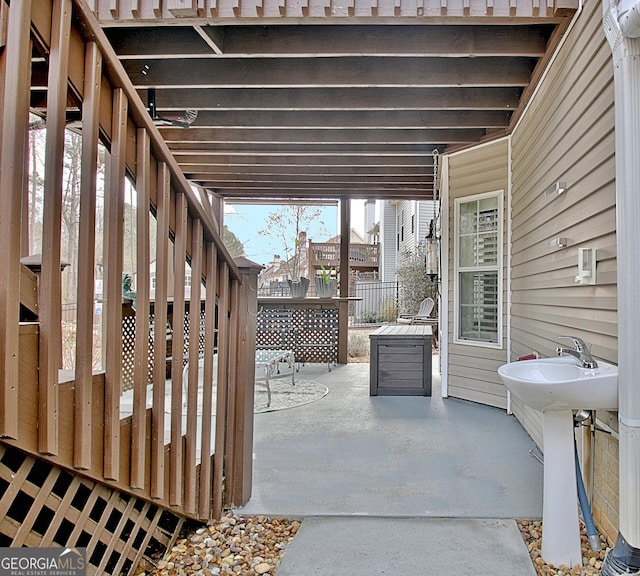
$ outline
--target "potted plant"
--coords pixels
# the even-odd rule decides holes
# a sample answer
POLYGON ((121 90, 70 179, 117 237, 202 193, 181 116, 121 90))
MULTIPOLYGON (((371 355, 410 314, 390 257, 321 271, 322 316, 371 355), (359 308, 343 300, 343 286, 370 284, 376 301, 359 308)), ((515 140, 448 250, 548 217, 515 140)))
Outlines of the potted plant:
POLYGON ((306 296, 310 282, 308 278, 304 277, 300 277, 298 280, 294 280, 288 279, 287 282, 289 286, 290 291, 293 298, 303 298, 306 296))
POLYGON ((332 277, 333 268, 326 268, 321 266, 322 270, 320 274, 315 277, 316 291, 317 296, 321 298, 331 298, 335 293, 337 285, 337 280, 332 277))
POLYGON ((294 244, 295 248, 293 258, 287 260, 287 264, 291 277, 287 282, 289 286, 292 298, 304 298, 307 293, 310 281, 309 278, 300 275, 303 243, 306 241, 306 233, 302 232, 295 239, 294 244))
POLYGON ((287 204, 270 213, 267 218, 267 227, 260 232, 277 243, 279 250, 284 250, 285 259, 281 267, 285 273, 283 279, 289 285, 292 297, 297 298, 305 297, 310 281, 304 275, 307 269, 307 227, 311 226, 320 231, 325 227, 321 217, 322 213, 318 207, 305 204, 287 204))

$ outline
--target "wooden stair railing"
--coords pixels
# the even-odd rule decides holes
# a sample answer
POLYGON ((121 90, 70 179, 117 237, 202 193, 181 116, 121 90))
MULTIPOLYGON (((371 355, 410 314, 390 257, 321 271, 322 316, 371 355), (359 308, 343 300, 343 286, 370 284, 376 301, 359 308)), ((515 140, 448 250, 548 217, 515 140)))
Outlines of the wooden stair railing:
MULTIPOLYGON (((0 200, 4 225, 0 229, 2 273, 0 277, 0 429, 1 441, 78 474, 186 516, 205 520, 221 514, 224 506, 244 504, 251 494, 251 457, 255 338, 255 288, 258 269, 245 261, 241 270, 229 255, 220 237, 211 206, 204 206, 178 167, 85 0, 38 0, 26 0, 9 4, 7 42, 0 54, 0 89, 5 91, 1 113, 0 200), (81 188, 79 234, 75 373, 69 382, 60 381, 61 356, 61 196, 65 122, 72 106, 82 119, 81 188), (184 275, 179 274, 188 262, 193 274, 191 297, 204 301, 204 389, 218 395, 214 438, 212 428, 212 402, 195 403, 198 383, 192 373, 185 384, 181 367, 171 371, 171 382, 167 384, 165 331, 156 331, 153 350, 155 368, 150 380, 148 367, 151 302, 151 261, 155 260, 156 283, 153 312, 156 325, 165 326, 170 302, 175 314, 185 309, 184 275), (39 280, 21 266, 19 249, 29 217, 22 212, 27 156, 20 143, 27 142, 30 109, 47 117, 42 271, 39 280), (132 415, 121 419, 123 351, 122 332, 123 213, 126 180, 136 189, 137 281, 132 415), (104 221, 104 370, 96 375, 93 366, 93 322, 95 253, 99 190, 97 145, 103 146, 106 163, 104 221), (167 386, 180 395, 187 385, 186 427, 182 428, 183 415, 175 405, 167 414, 165 399, 167 386), (216 345, 221 355, 213 388, 213 350, 216 345), (31 88, 37 93, 46 87, 47 99, 31 98, 31 88), (157 221, 155 242, 150 242, 151 219, 157 221), (32 323, 20 323, 19 307, 32 323)), ((201 319, 193 316, 190 331, 197 333, 201 319)), ((180 348, 180 336, 173 325, 173 346, 180 348)), ((200 352, 192 348, 188 353, 191 364, 200 352)))

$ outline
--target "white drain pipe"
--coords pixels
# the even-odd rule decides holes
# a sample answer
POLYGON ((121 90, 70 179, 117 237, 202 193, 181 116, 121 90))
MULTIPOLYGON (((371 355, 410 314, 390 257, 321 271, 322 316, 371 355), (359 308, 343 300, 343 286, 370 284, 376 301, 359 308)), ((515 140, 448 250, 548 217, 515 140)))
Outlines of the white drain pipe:
POLYGON ((640 0, 603 0, 603 27, 612 51, 614 68, 616 189, 618 288, 619 417, 619 534, 615 548, 607 555, 602 572, 603 576, 640 572, 640 452, 640 324, 640 267, 637 262, 640 233, 638 226, 640 218, 640 0))
POLYGON ((625 37, 632 38, 636 38, 640 37, 640 3, 636 0, 622 0, 618 5, 618 22, 622 33, 625 37))

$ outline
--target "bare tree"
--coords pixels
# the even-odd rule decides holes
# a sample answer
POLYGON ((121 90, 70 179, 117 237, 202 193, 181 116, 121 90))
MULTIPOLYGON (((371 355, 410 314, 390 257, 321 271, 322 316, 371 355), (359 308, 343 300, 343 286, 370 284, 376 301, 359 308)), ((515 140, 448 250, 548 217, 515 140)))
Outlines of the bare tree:
POLYGON ((65 136, 64 175, 62 205, 62 235, 61 258, 70 264, 63 276, 63 302, 76 302, 77 293, 78 229, 79 219, 81 176, 82 137, 74 132, 66 131, 65 136))
POLYGON ((281 206, 276 210, 268 214, 266 228, 260 231, 259 234, 268 236, 273 241, 276 252, 283 252, 285 256, 284 265, 291 280, 298 281, 300 277, 308 272, 306 268, 307 264, 305 260, 306 248, 300 240, 300 232, 306 233, 312 224, 317 228, 319 226, 323 235, 326 229, 322 216, 322 210, 317 206, 302 204, 290 204, 281 206))
POLYGON ((29 254, 36 254, 41 253, 42 229, 43 189, 44 182, 42 174, 43 174, 44 164, 42 157, 45 145, 45 131, 41 129, 45 125, 34 119, 32 122, 33 126, 29 133, 30 168, 29 175, 29 203, 28 201, 29 244, 28 248, 29 254))

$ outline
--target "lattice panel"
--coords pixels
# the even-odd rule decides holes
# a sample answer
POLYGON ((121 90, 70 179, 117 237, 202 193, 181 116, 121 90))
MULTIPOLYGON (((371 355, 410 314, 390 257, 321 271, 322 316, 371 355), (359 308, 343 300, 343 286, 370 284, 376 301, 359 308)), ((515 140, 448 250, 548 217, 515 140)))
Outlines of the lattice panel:
MULTIPOLYGON (((189 354, 190 334, 190 313, 188 310, 185 314, 183 323, 184 335, 184 352, 185 364, 189 354)), ((205 328, 205 314, 203 310, 200 313, 199 325, 198 348, 199 355, 201 358, 204 354, 204 348, 205 336, 204 332, 205 328)))
POLYGON ((0 546, 27 547, 76 547, 87 548, 87 575, 133 575, 140 564, 153 564, 175 540, 182 527, 184 520, 170 512, 144 501, 98 484, 25 454, 14 448, 0 444, 0 546))
MULTIPOLYGON (((133 388, 136 330, 135 315, 123 317, 122 325, 123 341, 122 368, 122 392, 133 388)), ((172 355, 173 330, 169 324, 165 330, 156 334, 154 328, 154 315, 150 314, 150 321, 151 330, 149 336, 149 345, 147 363, 147 380, 150 384, 153 380, 154 356, 154 339, 159 336, 167 339, 167 362, 169 368, 172 355)), ((189 347, 189 323, 190 319, 189 312, 186 312, 182 323, 184 334, 183 365, 187 362, 189 347)), ((198 340, 199 357, 204 356, 205 335, 204 337, 205 312, 200 311, 200 328, 198 340)))
POLYGON ((293 349, 297 361, 308 363, 322 363, 337 362, 338 309, 280 309, 262 308, 259 313, 257 322, 256 341, 256 346, 261 348, 284 349, 293 349))
POLYGON ((133 386, 135 355, 135 315, 123 317, 122 322, 122 387, 123 391, 131 389, 133 386))
POLYGON ((305 362, 322 362, 333 363, 337 362, 338 340, 338 309, 308 309, 302 311, 302 324, 296 335, 296 359, 305 362))

